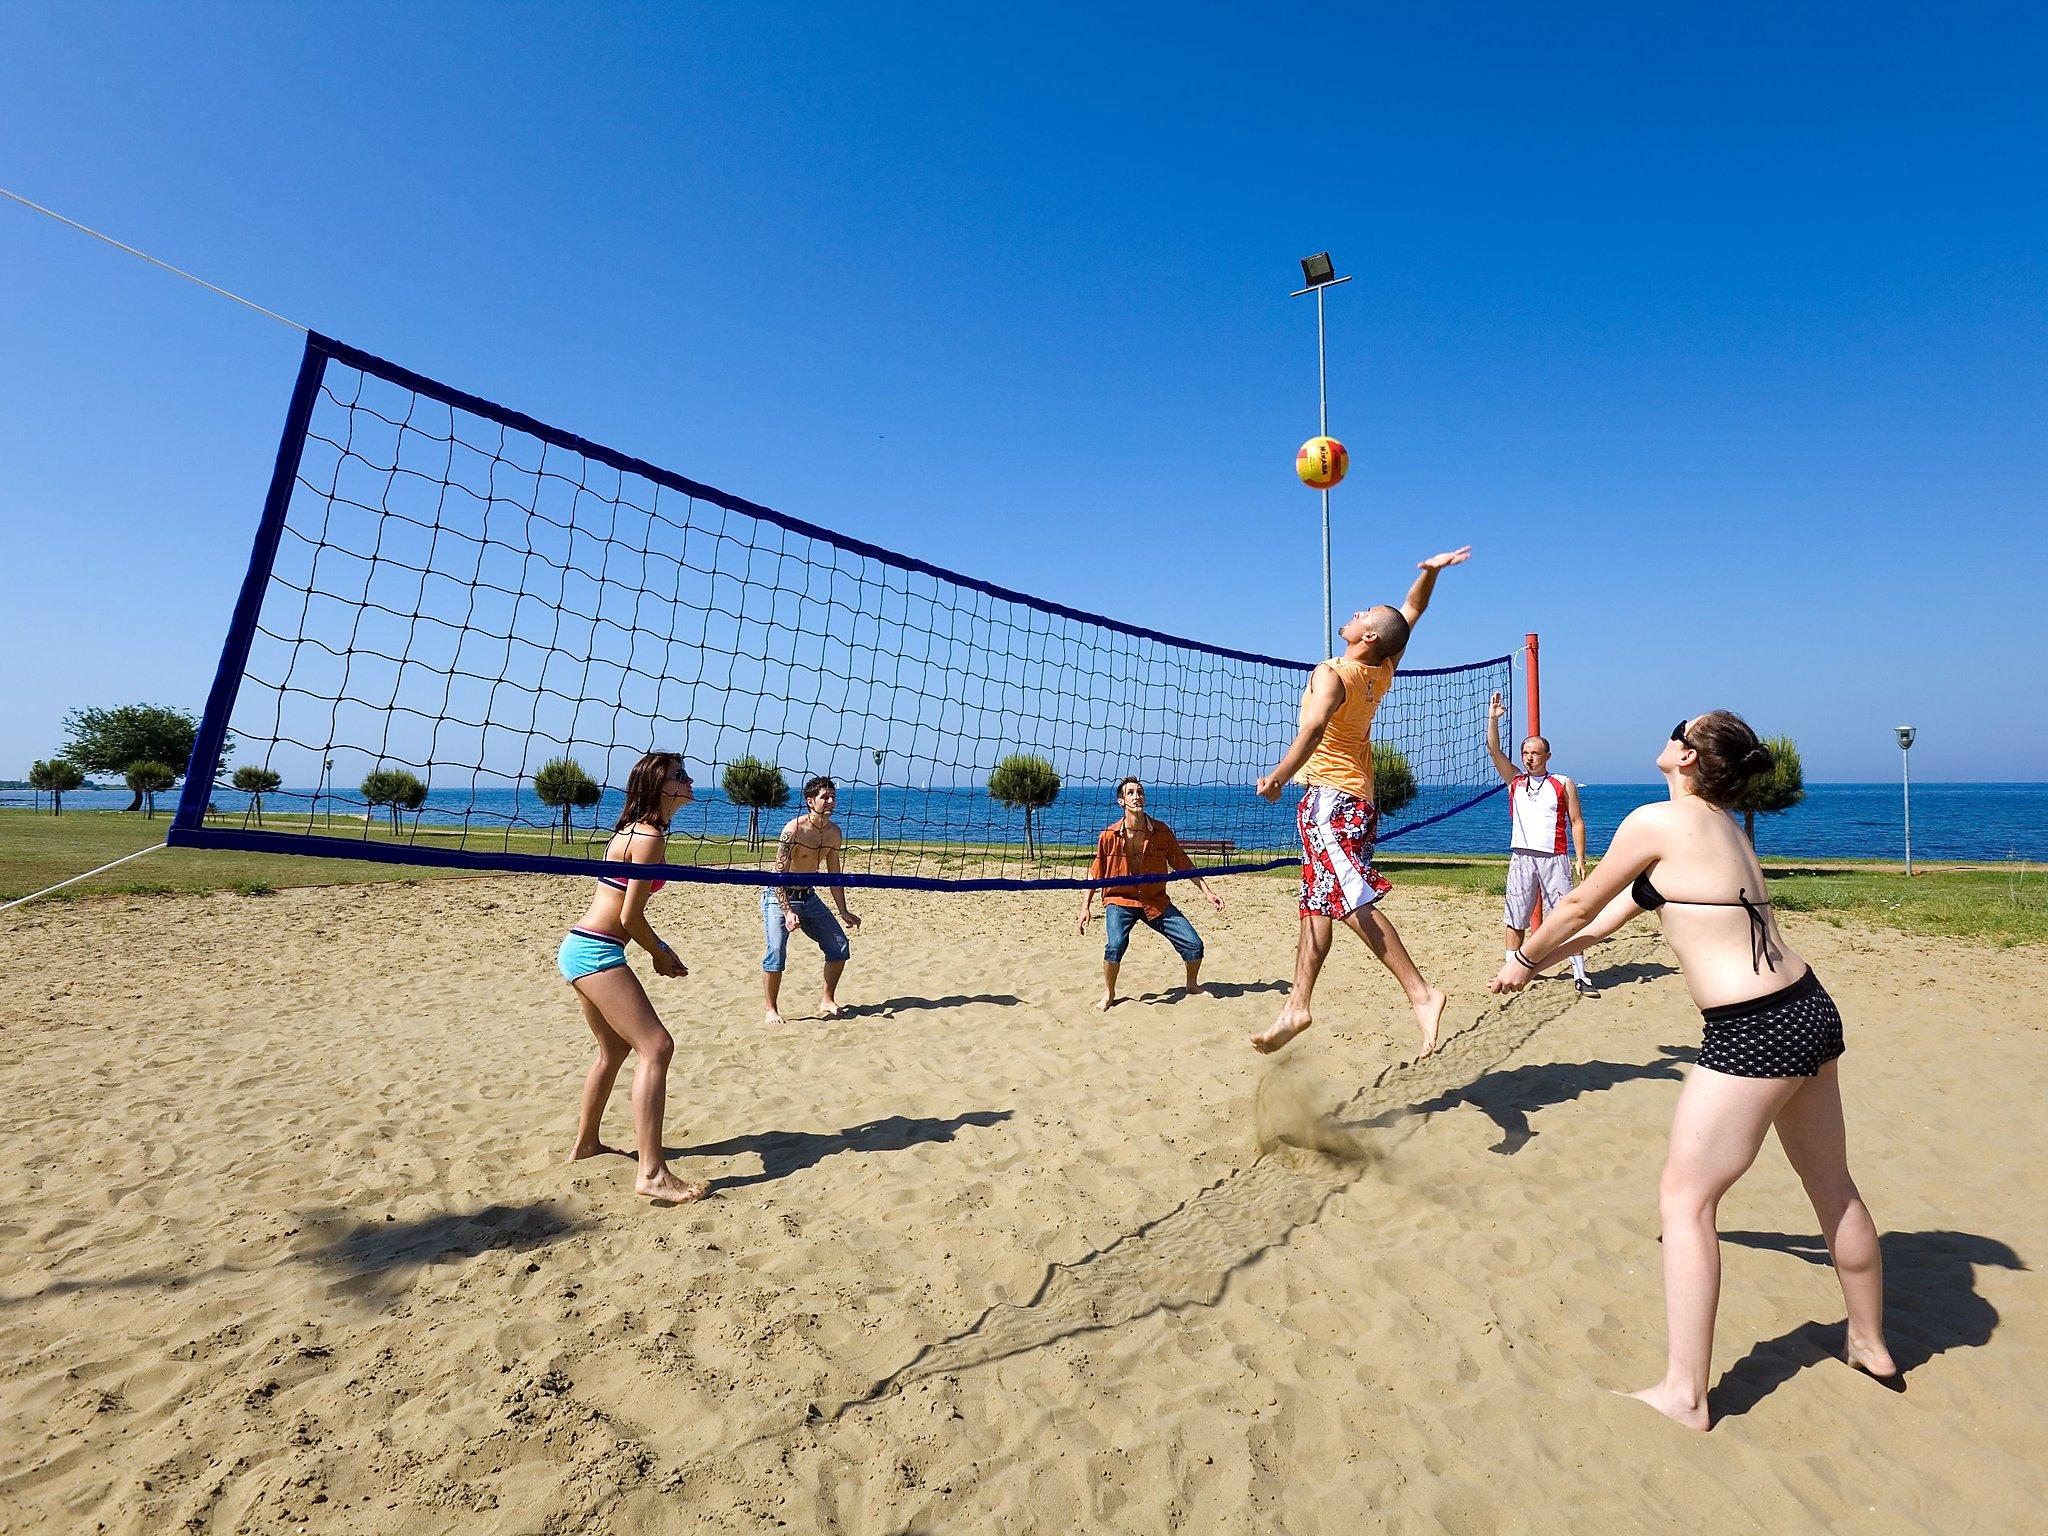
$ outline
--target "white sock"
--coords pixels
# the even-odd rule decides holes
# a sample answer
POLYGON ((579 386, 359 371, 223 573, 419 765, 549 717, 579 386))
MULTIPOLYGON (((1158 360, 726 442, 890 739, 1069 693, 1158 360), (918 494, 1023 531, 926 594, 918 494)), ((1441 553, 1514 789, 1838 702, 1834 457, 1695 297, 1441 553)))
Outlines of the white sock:
POLYGON ((1516 957, 1516 951, 1512 948, 1504 950, 1504 958, 1508 960, 1514 960, 1516 957))
POLYGON ((1583 982, 1588 980, 1583 954, 1571 956, 1571 964, 1573 973, 1576 979, 1583 982))

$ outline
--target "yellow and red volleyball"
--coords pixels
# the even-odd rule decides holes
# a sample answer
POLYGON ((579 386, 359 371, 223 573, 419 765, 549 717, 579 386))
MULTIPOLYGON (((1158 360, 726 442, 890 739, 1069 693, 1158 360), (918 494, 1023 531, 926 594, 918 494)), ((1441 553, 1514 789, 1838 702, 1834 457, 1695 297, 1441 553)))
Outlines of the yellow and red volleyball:
POLYGON ((1340 482, 1348 471, 1349 455, 1343 444, 1327 435, 1310 438, 1297 452, 1296 474, 1305 485, 1318 490, 1329 490, 1340 482))

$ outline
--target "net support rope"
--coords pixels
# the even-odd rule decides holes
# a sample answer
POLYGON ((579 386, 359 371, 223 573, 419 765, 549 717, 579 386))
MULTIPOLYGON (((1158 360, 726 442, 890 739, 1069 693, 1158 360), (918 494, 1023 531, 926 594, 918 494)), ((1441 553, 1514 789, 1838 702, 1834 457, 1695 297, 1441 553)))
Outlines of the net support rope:
MULTIPOLYGON (((1292 803, 1267 804, 1250 789, 1291 741, 1311 664, 1200 643, 1024 594, 824 529, 606 448, 328 338, 309 332, 268 495, 168 841, 174 845, 307 854, 470 869, 649 876, 751 885, 826 883, 773 869, 776 836, 813 774, 836 779, 845 886, 972 889, 1116 885, 1087 877, 1098 833, 1120 815, 1111 786, 1128 773, 1146 781, 1149 813, 1174 828, 1202 875, 1278 869, 1299 858, 1292 803), (618 864, 603 857, 631 764, 654 748, 680 750, 700 784, 672 822, 663 866, 618 864), (264 769, 270 789, 231 791, 222 780, 234 767, 264 769)), ((1373 726, 1385 844, 1457 815, 1502 789, 1483 742, 1488 698, 1512 693, 1508 658, 1399 672, 1373 726)))

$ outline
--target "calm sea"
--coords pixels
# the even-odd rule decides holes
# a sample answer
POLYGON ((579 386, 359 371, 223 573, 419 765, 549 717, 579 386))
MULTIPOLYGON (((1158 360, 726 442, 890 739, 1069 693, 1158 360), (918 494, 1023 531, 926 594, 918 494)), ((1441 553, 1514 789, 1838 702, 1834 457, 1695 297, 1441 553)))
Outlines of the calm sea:
MULTIPOLYGON (((1912 798, 1914 854, 1928 860, 2048 860, 2048 783, 1915 783, 1912 798)), ((1805 801, 1788 812, 1758 819, 1758 847, 1771 855, 1818 858, 1901 857, 1904 845, 1901 788, 1898 783, 1808 785, 1805 801)), ((878 804, 881 836, 910 841, 1015 841, 1021 836, 1021 818, 972 789, 885 789, 878 804)), ((1291 797, 1270 808, 1246 790, 1152 788, 1149 808, 1186 838, 1228 836, 1245 845, 1285 846, 1293 839, 1291 797)), ((508 787, 433 791, 419 816, 423 823, 547 827, 552 817, 531 793, 508 787)), ((1507 811, 1499 795, 1471 809, 1388 842, 1386 852, 1502 852, 1505 848, 1507 811)), ((1086 843, 1116 815, 1108 787, 1070 786, 1039 820, 1047 842, 1086 843)), ((1600 850, 1628 811, 1663 795, 1660 785, 1583 785, 1582 796, 1594 849, 1600 850)), ((712 789, 677 819, 676 832, 725 837, 745 831, 747 815, 712 789)), ((839 819, 851 838, 873 835, 878 802, 872 787, 842 785, 839 819)), ((266 798, 267 820, 277 830, 305 822, 310 792, 285 790, 266 798)), ((127 792, 79 792, 66 796, 67 809, 118 809, 129 803, 127 792)), ((1432 791, 1397 819, 1410 820, 1469 796, 1472 791, 1432 791)), ((596 809, 575 813, 578 827, 609 826, 621 803, 611 792, 596 809)), ((223 813, 243 811, 247 797, 224 789, 213 800, 223 813)), ((35 798, 26 791, 0 791, 0 805, 28 807, 35 798)), ((763 827, 772 831, 789 812, 763 812, 763 827)), ((330 793, 326 804, 338 815, 363 808, 337 804, 330 793)), ((177 799, 175 792, 157 797, 164 816, 177 799)))

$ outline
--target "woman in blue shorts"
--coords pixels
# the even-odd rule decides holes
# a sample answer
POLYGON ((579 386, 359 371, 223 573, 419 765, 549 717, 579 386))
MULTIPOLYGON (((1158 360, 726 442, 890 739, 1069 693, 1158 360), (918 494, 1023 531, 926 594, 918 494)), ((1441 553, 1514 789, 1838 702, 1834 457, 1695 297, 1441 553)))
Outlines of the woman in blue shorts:
MULTIPOLYGON (((600 1141, 600 1123, 617 1075, 630 1051, 642 1058, 631 1089, 639 1161, 635 1192, 660 1200, 686 1204, 704 1197, 705 1184, 678 1179, 665 1164, 663 1141, 666 1082, 674 1044, 625 955, 628 939, 646 949, 659 976, 684 977, 688 970, 651 927, 645 914, 648 898, 663 887, 664 881, 600 877, 583 918, 566 934, 558 953, 558 968, 575 991, 598 1048, 583 1090, 573 1159, 620 1151, 600 1141)), ((656 751, 643 757, 629 774, 623 811, 604 855, 608 862, 660 865, 664 860, 668 825, 675 811, 693 799, 693 785, 679 754, 656 751)))

